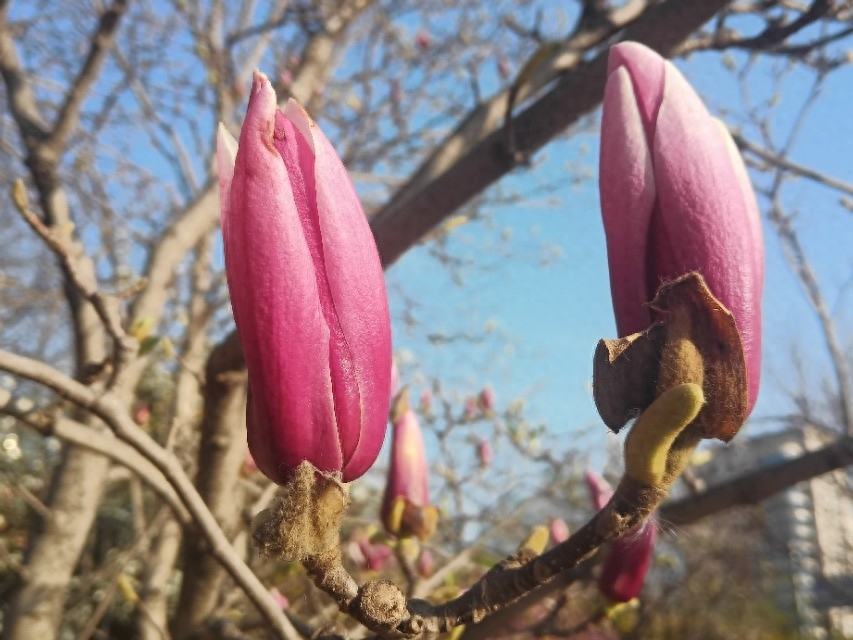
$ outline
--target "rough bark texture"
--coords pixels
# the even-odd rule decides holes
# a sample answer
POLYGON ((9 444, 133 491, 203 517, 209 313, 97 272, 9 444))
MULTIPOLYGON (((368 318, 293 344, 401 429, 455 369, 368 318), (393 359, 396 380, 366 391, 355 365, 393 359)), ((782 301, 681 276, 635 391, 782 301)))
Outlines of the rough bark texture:
MULTIPOLYGON (((247 449, 245 427, 246 380, 245 365, 237 340, 226 340, 213 351, 208 361, 204 394, 204 413, 201 423, 200 461, 196 485, 214 517, 229 539, 233 539, 240 524, 240 505, 244 503, 237 484, 239 471, 245 460, 247 449)), ((173 634, 176 639, 186 638, 214 611, 226 574, 216 560, 210 556, 202 537, 190 534, 186 536, 183 565, 183 580, 179 602, 173 624, 173 634)))
POLYGON ((9 640, 46 639, 54 637, 60 624, 69 579, 88 535, 90 526, 96 514, 103 490, 103 480, 109 467, 108 460, 81 447, 68 447, 56 475, 49 499, 50 517, 43 523, 40 531, 33 536, 26 572, 22 574, 22 583, 6 617, 7 623, 4 633, 9 640))

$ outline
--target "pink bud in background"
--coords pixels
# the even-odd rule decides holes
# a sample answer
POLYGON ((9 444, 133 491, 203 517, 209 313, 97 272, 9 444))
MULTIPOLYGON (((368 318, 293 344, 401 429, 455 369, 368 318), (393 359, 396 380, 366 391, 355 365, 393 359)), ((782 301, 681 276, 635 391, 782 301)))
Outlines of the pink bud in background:
POLYGON ((481 409, 485 412, 489 412, 494 409, 495 401, 495 395, 493 389, 487 385, 481 391, 478 397, 478 403, 481 409))
POLYGON ((493 450, 490 442, 483 438, 478 441, 477 448, 478 458, 481 469, 486 469, 491 465, 493 458, 493 450))
POLYGON ((395 361, 392 359, 391 367, 390 386, 390 398, 394 398, 396 396, 399 389, 399 370, 395 361))
POLYGON ((478 403, 476 399, 472 397, 465 398, 463 418, 466 421, 473 421, 478 415, 480 413, 478 403))
MULTIPOLYGON (((653 515, 637 527, 612 543, 608 556, 604 561, 598 583, 599 589, 604 596, 616 602, 628 602, 640 593, 647 571, 651 564, 657 533, 657 526, 653 515)), ((614 492, 609 483, 594 472, 586 470, 585 479, 594 508, 599 511, 608 503, 614 492)))
POLYGON ((560 544, 569 538, 570 532, 568 525, 562 518, 554 518, 549 527, 551 540, 555 544, 560 544))
POLYGON ((619 336, 625 336, 645 330, 654 320, 647 305, 661 284, 693 271, 700 272, 714 296, 733 314, 743 345, 748 378, 748 410, 752 409, 759 389, 761 346, 761 300, 764 272, 764 254, 760 216, 744 164, 727 131, 712 117, 678 69, 644 45, 628 42, 611 47, 603 106, 599 184, 610 271, 611 291, 619 336))
POLYGON ((392 551, 386 544, 373 544, 367 538, 362 538, 358 543, 360 553, 364 560, 364 568, 374 571, 380 571, 385 566, 392 556, 392 551))
POLYGON ((258 471, 258 467, 251 453, 247 449, 241 471, 241 474, 245 477, 249 477, 258 471))
POLYGON ((432 41, 431 36, 426 32, 420 29, 416 36, 416 43, 418 47, 421 51, 426 51, 430 48, 432 41))
POLYGON ((279 74, 279 79, 282 85, 285 89, 289 88, 292 83, 294 78, 291 70, 286 68, 281 70, 279 74))
POLYGON ((427 549, 421 549, 421 550, 416 563, 416 567, 419 575, 424 578, 431 576, 434 571, 434 561, 432 553, 427 549))
POLYGON ((352 183, 331 144, 297 102, 291 100, 283 112, 277 108, 276 96, 267 78, 256 72, 238 149, 221 126, 217 148, 226 272, 235 320, 248 368, 250 390, 247 409, 248 446, 260 470, 279 484, 304 460, 324 472, 339 472, 347 483, 363 474, 375 461, 383 441, 389 403, 391 356, 390 324, 383 272, 373 238, 352 183))
POLYGON ((137 425, 144 426, 148 424, 151 414, 150 406, 146 403, 142 403, 135 408, 132 414, 132 419, 137 425))
POLYGON ((274 588, 269 589, 269 592, 275 602, 280 609, 285 610, 289 609, 290 605, 289 601, 277 588, 273 587, 274 588))
POLYGON ((438 514, 436 508, 430 504, 428 484, 428 469, 424 441, 416 415, 410 408, 405 407, 398 413, 393 424, 390 466, 381 508, 381 518, 387 531, 393 535, 404 536, 414 535, 423 540, 431 536, 434 532, 437 524, 438 514))
POLYGON ((590 470, 586 470, 584 474, 584 479, 590 494, 590 498, 596 511, 600 511, 607 503, 613 495, 613 490, 610 484, 602 477, 590 470))
POLYGON ((506 57, 500 56, 497 60, 497 69, 499 76, 503 81, 509 78, 511 72, 509 63, 506 57))
POLYGON ((431 389, 424 389, 421 394, 420 399, 420 410, 425 414, 429 414, 431 410, 432 406, 432 401, 433 397, 431 389))

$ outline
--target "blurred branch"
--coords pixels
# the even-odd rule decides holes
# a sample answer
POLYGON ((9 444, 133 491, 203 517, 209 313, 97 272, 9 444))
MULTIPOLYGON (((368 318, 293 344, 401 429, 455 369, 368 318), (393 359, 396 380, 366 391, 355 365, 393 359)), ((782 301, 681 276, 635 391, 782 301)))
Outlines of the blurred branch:
POLYGON ((795 163, 782 156, 776 154, 765 148, 746 139, 739 133, 730 129, 731 134, 737 145, 742 151, 747 151, 769 164, 794 174, 811 180, 851 196, 853 196, 853 184, 842 181, 804 166, 795 163))
POLYGON ((4 370, 50 388, 62 397, 97 416, 107 424, 118 437, 132 446, 155 466, 169 481, 193 518, 200 532, 210 545, 209 553, 223 564, 237 584, 244 590, 253 603, 267 620, 278 637, 287 640, 301 640, 299 636, 255 575, 240 559, 176 459, 155 442, 137 426, 127 414, 119 398, 109 392, 99 394, 44 363, 0 350, 0 369, 4 370))
POLYGON ((37 412, 20 412, 12 406, 0 404, 0 412, 11 416, 35 430, 45 437, 52 436, 72 444, 80 446, 103 455, 118 464, 125 467, 150 486, 171 508, 175 516, 182 522, 188 522, 190 518, 186 509, 172 487, 164 477, 162 473, 132 447, 115 438, 110 434, 97 432, 91 427, 64 416, 53 417, 37 412))
POLYGON ((99 75, 106 57, 111 50, 120 21, 128 6, 130 0, 114 0, 113 4, 102 13, 97 27, 90 40, 89 49, 84 62, 76 77, 71 84, 51 132, 44 142, 47 154, 56 159, 65 151, 69 137, 76 127, 82 105, 99 75))
MULTIPOLYGON (((393 263, 425 234, 463 204, 515 167, 514 157, 506 151, 503 124, 507 94, 502 93, 475 110, 439 147, 442 151, 427 160, 411 179, 370 222, 385 266, 393 263)), ((607 50, 585 61, 580 52, 569 49, 557 53, 551 65, 542 65, 556 84, 522 113, 512 118, 515 146, 523 156, 533 153, 600 103, 606 79, 607 50)), ((620 39, 639 41, 664 54, 670 52, 685 38, 727 4, 728 0, 668 0, 648 8, 628 24, 612 26, 613 32, 624 26, 620 39)), ((602 42, 612 31, 606 31, 599 34, 602 42)))
POLYGON ((697 495, 663 504, 659 511, 661 521, 679 525, 688 524, 730 508, 746 505, 754 505, 798 484, 826 473, 853 465, 853 438, 843 436, 835 443, 784 462, 752 472, 716 486, 697 495))
POLYGON ((126 334, 122 326, 119 311, 119 300, 113 297, 103 295, 99 290, 91 259, 86 256, 81 245, 73 240, 70 231, 66 229, 47 227, 35 213, 30 210, 25 186, 23 180, 19 179, 14 182, 12 192, 12 200, 22 217, 58 258, 65 272, 84 299, 90 303, 114 342, 113 362, 113 378, 118 375, 136 351, 137 347, 136 341, 126 334))

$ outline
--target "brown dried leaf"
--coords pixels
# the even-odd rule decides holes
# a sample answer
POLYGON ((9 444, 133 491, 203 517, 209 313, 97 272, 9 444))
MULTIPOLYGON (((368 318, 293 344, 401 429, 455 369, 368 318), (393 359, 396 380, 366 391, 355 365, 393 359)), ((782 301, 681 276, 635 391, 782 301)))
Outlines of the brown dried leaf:
POLYGON ((740 337, 732 315, 711 293, 700 274, 691 273, 662 286, 650 306, 663 317, 663 322, 652 326, 645 332, 617 340, 602 340, 597 347, 594 360, 593 383, 594 397, 599 413, 607 426, 617 432, 629 420, 635 417, 666 389, 685 382, 701 383, 707 402, 693 423, 705 437, 728 441, 736 434, 745 419, 747 403, 746 369, 740 337), (697 351, 702 361, 683 362, 687 351, 676 344, 687 339, 697 351))

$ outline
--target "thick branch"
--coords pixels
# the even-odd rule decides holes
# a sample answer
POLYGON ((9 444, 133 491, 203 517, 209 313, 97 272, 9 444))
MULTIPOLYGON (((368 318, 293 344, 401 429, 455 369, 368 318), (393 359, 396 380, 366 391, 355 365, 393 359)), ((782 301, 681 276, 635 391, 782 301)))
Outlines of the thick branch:
MULTIPOLYGON (((247 452, 246 435, 243 426, 245 418, 246 386, 245 362, 238 341, 224 341, 214 349, 209 358, 205 373, 204 400, 204 412, 200 427, 201 437, 196 485, 200 494, 226 536, 232 540, 240 527, 242 495, 237 485, 239 473, 247 452)), ((225 575, 217 562, 209 557, 207 546, 191 536, 186 536, 184 554, 184 579, 173 627, 173 634, 177 640, 187 637, 215 611, 225 575)))
POLYGON ((843 437, 836 442, 823 448, 773 466, 757 470, 724 483, 695 496, 664 504, 660 510, 660 519, 677 525, 687 524, 736 506, 754 505, 803 481, 807 481, 823 474, 853 465, 853 438, 843 437))
MULTIPOLYGON (((455 162, 439 171, 430 181, 415 189, 405 185, 397 196, 373 218, 372 226, 384 265, 392 264, 410 247, 456 209, 514 168, 514 159, 506 150, 502 123, 499 119, 494 125, 484 127, 488 133, 475 144, 462 146, 463 152, 455 162)), ((513 120, 513 126, 516 149, 524 155, 534 152, 597 106, 602 98, 606 75, 607 52, 603 51, 590 60, 576 64, 570 71, 566 71, 554 87, 513 120)), ((670 0, 648 9, 624 30, 622 38, 639 41, 664 54, 670 52, 685 38, 727 4, 729 0, 670 0)), ((451 137, 459 148, 460 132, 454 132, 451 137)), ((415 181, 423 169, 416 174, 415 181)))

